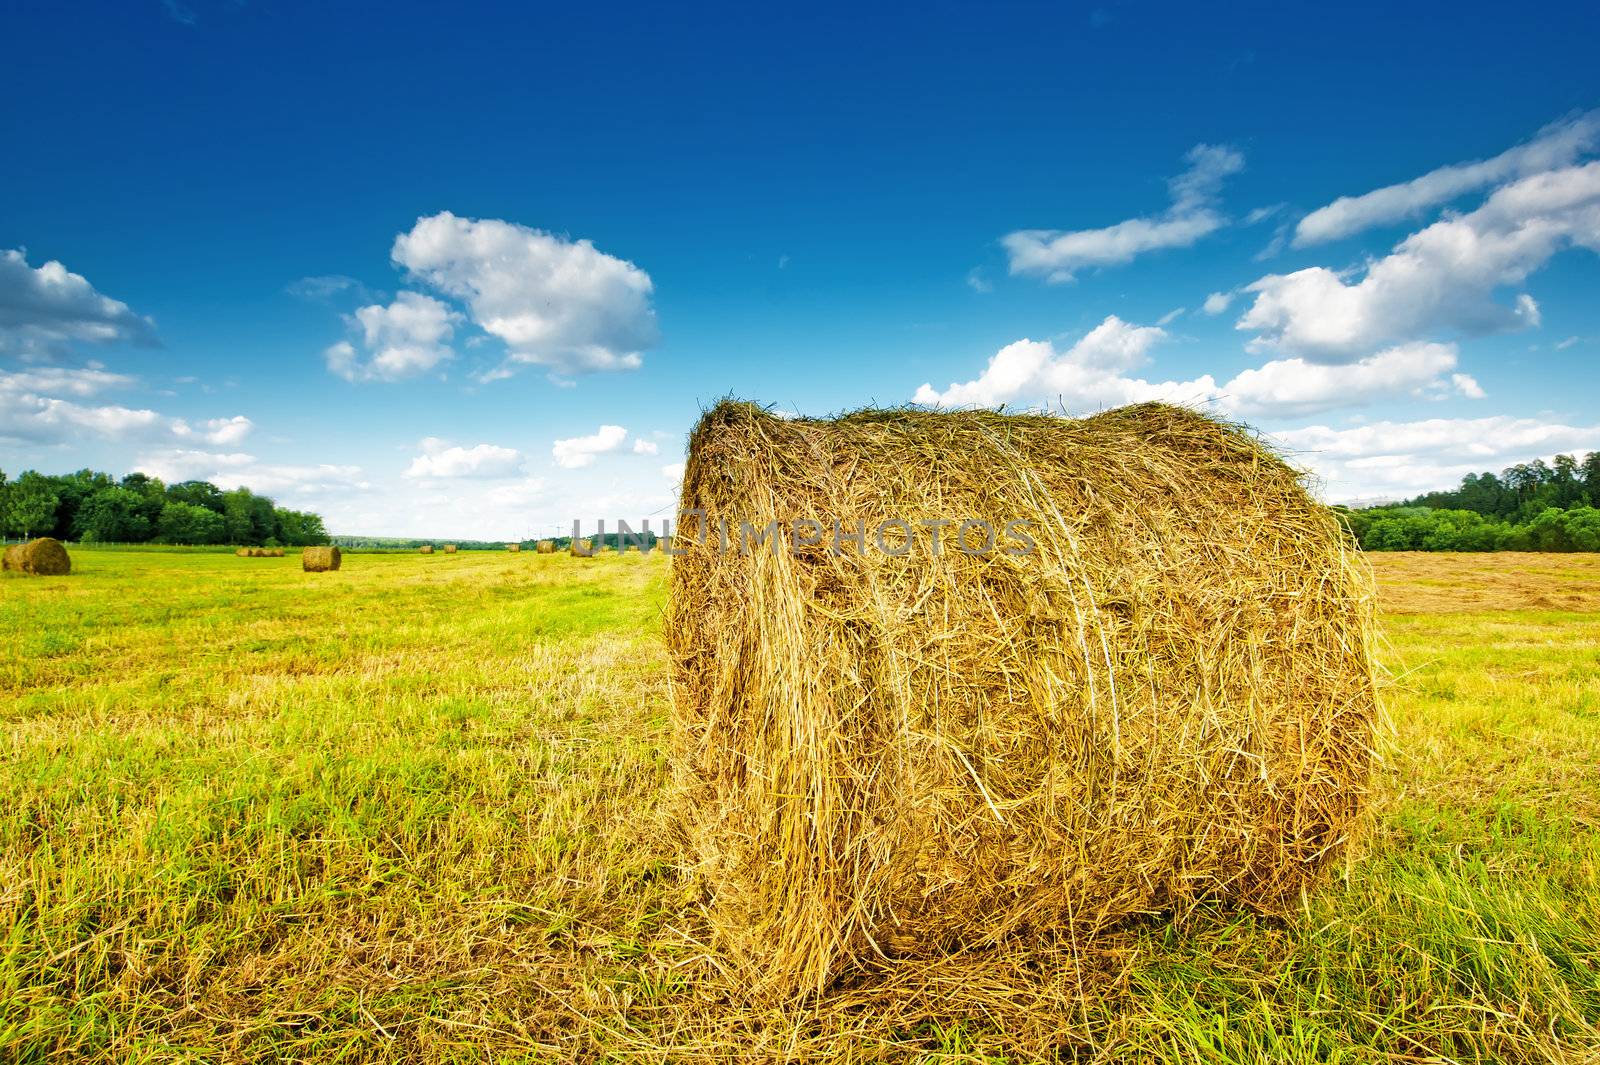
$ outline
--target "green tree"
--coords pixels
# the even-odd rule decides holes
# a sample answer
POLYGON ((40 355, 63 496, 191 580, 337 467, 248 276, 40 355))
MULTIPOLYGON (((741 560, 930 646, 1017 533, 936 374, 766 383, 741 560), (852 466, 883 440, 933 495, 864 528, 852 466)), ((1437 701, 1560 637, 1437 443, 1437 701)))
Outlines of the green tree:
POLYGON ((77 536, 84 541, 122 543, 143 542, 149 539, 152 529, 150 521, 143 512, 146 501, 145 496, 133 489, 117 486, 102 489, 85 500, 79 509, 77 517, 77 536))
POLYGON ((222 515, 202 506, 178 501, 169 501, 163 506, 158 523, 158 537, 164 542, 174 544, 205 544, 222 542, 225 534, 225 523, 222 515))
POLYGON ((220 515, 225 512, 223 491, 208 481, 191 480, 178 483, 167 487, 166 494, 168 499, 204 507, 220 515))
POLYGON ((58 500, 50 479, 29 469, 5 486, 3 499, 0 503, 3 508, 3 523, 8 534, 16 534, 26 539, 53 531, 58 500))

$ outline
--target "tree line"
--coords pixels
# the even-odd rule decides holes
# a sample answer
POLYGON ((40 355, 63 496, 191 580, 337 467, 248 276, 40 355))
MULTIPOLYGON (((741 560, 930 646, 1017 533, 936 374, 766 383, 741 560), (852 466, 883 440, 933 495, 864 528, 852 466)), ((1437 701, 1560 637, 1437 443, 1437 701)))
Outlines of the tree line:
POLYGON ((158 543, 188 545, 226 544, 256 546, 305 546, 330 542, 321 516, 278 506, 271 499, 242 488, 225 491, 206 481, 191 480, 170 485, 140 472, 117 479, 105 473, 84 469, 67 475, 45 475, 28 469, 12 480, 0 470, 0 535, 24 538, 51 536, 64 541, 115 543, 158 543))
POLYGON ((1571 455, 1558 455, 1549 463, 1539 460, 1515 465, 1496 473, 1468 474, 1456 489, 1428 492, 1403 502, 1355 510, 1338 508, 1341 518, 1366 550, 1481 551, 1514 550, 1537 551, 1600 551, 1600 451, 1589 453, 1581 463, 1571 455))

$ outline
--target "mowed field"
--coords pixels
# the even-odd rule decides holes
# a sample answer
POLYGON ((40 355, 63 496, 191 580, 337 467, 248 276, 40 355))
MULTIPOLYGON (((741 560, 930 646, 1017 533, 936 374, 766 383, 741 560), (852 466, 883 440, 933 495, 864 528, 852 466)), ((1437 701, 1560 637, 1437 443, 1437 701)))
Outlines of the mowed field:
POLYGON ((207 553, 78 550, 72 577, 0 579, 0 1061, 802 1060, 1029 1061, 1049 1052, 1074 1061, 1482 1062, 1600 1060, 1600 556, 1377 555, 1390 726, 1372 833, 1359 855, 1285 920, 1214 907, 1177 926, 1151 918, 1081 953, 994 966, 1006 1008, 978 1009, 932 965, 918 995, 889 998, 848 986, 813 1001, 748 1007, 726 985, 677 872, 667 807, 669 702, 660 630, 668 564, 660 558, 350 553, 338 573, 302 574, 298 558, 250 559, 207 553))

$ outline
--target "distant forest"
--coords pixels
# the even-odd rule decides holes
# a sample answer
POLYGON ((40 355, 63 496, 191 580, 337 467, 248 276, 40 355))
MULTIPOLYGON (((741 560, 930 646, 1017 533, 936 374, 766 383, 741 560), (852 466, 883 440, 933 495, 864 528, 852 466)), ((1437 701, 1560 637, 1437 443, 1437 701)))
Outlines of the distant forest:
POLYGON ((1405 502, 1356 510, 1336 508, 1364 549, 1382 551, 1600 551, 1600 453, 1591 451, 1581 463, 1569 455, 1558 455, 1548 464, 1541 460, 1515 465, 1496 475, 1490 472, 1467 475, 1456 489, 1425 493, 1405 502))
POLYGON ((226 544, 256 546, 295 546, 324 544, 330 541, 320 515, 278 507, 271 499, 242 488, 225 491, 208 482, 191 480, 171 485, 138 472, 116 479, 108 474, 85 469, 70 474, 50 476, 28 470, 11 480, 0 470, 0 536, 29 538, 49 535, 64 541, 116 543, 156 543, 189 545, 226 544))

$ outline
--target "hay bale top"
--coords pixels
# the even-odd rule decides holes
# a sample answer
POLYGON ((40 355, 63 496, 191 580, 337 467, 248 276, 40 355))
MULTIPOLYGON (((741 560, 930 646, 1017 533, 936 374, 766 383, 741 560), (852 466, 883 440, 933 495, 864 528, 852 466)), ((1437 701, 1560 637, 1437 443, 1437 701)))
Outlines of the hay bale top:
POLYGON ((309 546, 303 549, 302 558, 303 572, 321 572, 339 570, 342 560, 342 556, 339 546, 309 546))
POLYGON ((71 569, 70 557, 63 544, 53 537, 41 537, 28 542, 7 547, 0 562, 0 569, 41 576, 59 576, 69 574, 71 569))
POLYGON ((958 979, 964 949, 1004 943, 1078 942, 1125 919, 1221 897, 1269 911, 1285 908, 1359 834, 1375 733, 1370 577, 1346 533, 1285 463, 1247 431, 1177 407, 1148 403, 1083 418, 871 409, 832 420, 786 419, 731 401, 708 411, 692 434, 679 509, 688 516, 675 537, 666 632, 673 665, 673 758, 687 865, 698 871, 716 946, 759 998, 815 990, 846 974, 939 956, 946 979, 958 979), (822 545, 720 551, 716 526, 725 519, 735 537, 741 524, 819 522, 829 533, 822 545), (1025 519, 1032 550, 1007 537, 986 553, 957 529, 972 518, 997 530, 1025 519), (878 549, 872 530, 902 520, 916 530, 904 555, 878 549), (867 547, 833 550, 833 524, 867 526, 867 547), (922 522, 948 521, 939 553, 922 522))

